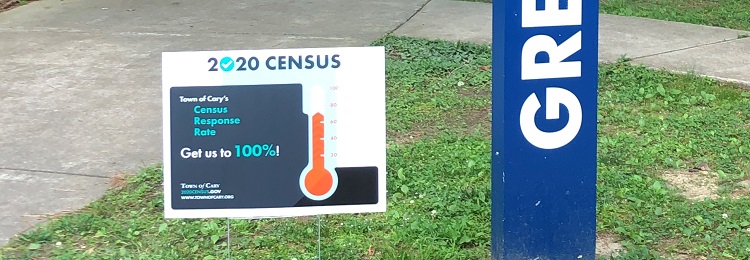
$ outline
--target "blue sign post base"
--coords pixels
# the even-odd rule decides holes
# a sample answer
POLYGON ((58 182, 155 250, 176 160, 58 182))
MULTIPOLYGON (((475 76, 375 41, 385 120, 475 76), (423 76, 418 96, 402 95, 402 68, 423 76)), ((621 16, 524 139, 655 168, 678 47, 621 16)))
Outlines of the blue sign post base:
POLYGON ((493 54, 492 197, 492 259, 595 259, 596 221, 597 87, 598 45, 598 0, 518 0, 494 2, 493 7, 493 54))

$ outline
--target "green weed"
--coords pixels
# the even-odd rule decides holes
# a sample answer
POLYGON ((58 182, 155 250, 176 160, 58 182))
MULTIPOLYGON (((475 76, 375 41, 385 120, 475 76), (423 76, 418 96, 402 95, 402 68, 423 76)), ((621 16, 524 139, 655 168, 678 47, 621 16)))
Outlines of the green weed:
POLYGON ((643 17, 671 21, 682 22, 750 31, 750 2, 745 0, 723 0, 719 1, 703 0, 686 0, 680 1, 658 0, 600 0, 600 12, 610 14, 643 17))
POLYGON ((711 256, 715 258, 750 256, 750 244, 747 239, 750 234, 750 201, 747 197, 736 199, 730 198, 731 193, 737 190, 736 182, 747 179, 750 168, 750 155, 747 151, 750 144, 750 102, 747 93, 734 86, 691 75, 679 75, 632 66, 625 63, 602 66, 600 73, 599 128, 599 198, 598 225, 600 230, 610 230, 626 239, 626 246, 634 252, 646 252, 638 248, 654 250, 670 249, 676 252, 711 256), (706 162, 718 176, 721 199, 689 202, 659 176, 666 171, 681 171, 690 175, 687 169, 706 162))

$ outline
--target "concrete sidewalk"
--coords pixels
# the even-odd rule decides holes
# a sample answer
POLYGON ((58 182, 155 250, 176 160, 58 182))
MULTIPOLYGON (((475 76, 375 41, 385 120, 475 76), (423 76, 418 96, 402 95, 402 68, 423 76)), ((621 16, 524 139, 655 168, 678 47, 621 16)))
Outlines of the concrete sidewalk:
MULTIPOLYGON (((42 215, 77 209, 100 196, 108 187, 109 177, 119 172, 135 172, 141 167, 161 162, 161 52, 166 51, 308 47, 363 46, 390 32, 402 35, 488 43, 491 38, 491 6, 487 4, 439 0, 319 1, 309 2, 268 0, 248 1, 209 1, 187 0, 159 1, 74 0, 56 1, 49 0, 32 3, 0 14, 0 99, 0 173, 0 187, 4 188, 0 202, 0 247, 11 237, 43 219, 42 215)), ((678 70, 695 70, 699 73, 750 83, 750 39, 737 39, 738 34, 750 34, 731 30, 642 19, 602 15, 601 23, 601 58, 608 62, 624 55, 644 64, 678 70)))
POLYGON ((110 0, 49 0, 36 2, 0 14, 0 99, 0 164, 0 187, 4 188, 0 201, 0 245, 7 243, 8 239, 39 221, 39 216, 79 208, 100 196, 108 187, 108 177, 120 172, 132 172, 161 161, 161 52, 166 51, 305 47, 364 46, 399 26, 415 13, 427 0, 399 0, 353 1, 320 0, 312 2, 267 0, 237 1, 174 0, 170 1, 135 0, 128 1, 110 0))
MULTIPOLYGON (((750 32, 697 25, 640 18, 608 15, 600 15, 599 50, 600 62, 610 62, 622 57, 630 58, 636 63, 656 68, 662 68, 675 71, 695 73, 750 86, 750 37, 739 39, 744 36, 750 36, 750 32)), ((444 0, 432 0, 406 24, 395 31, 393 35, 409 36, 456 41, 464 41, 482 43, 491 43, 492 10, 490 4, 444 0)))

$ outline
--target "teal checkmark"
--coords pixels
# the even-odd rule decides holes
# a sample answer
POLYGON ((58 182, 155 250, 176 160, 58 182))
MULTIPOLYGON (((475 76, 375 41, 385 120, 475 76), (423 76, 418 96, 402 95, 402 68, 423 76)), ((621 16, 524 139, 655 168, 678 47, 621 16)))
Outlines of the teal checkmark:
POLYGON ((232 58, 228 57, 225 57, 221 59, 220 63, 220 67, 223 71, 228 72, 232 70, 234 66, 234 61, 232 58))

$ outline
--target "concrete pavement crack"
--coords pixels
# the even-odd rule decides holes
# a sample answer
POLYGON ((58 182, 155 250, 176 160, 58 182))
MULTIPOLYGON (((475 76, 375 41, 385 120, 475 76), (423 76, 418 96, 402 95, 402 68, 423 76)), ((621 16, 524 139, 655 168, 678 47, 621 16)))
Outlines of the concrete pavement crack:
POLYGON ((425 6, 429 4, 432 0, 428 0, 423 4, 409 17, 403 22, 399 24, 393 29, 386 33, 385 36, 390 35, 397 30, 407 23, 419 13, 423 10, 425 6))
POLYGON ((37 173, 43 173, 54 174, 63 175, 76 176, 89 177, 93 178, 110 179, 108 178, 110 177, 87 174, 73 173, 56 171, 44 170, 27 169, 17 168, 4 167, 0 167, 0 170, 6 170, 19 171, 37 173))
POLYGON ((681 48, 662 52, 658 53, 645 55, 633 58, 631 59, 633 60, 651 57, 676 52, 687 50, 704 47, 718 44, 725 43, 733 41, 740 40, 739 38, 737 39, 726 39, 714 42, 712 42, 681 48))

